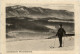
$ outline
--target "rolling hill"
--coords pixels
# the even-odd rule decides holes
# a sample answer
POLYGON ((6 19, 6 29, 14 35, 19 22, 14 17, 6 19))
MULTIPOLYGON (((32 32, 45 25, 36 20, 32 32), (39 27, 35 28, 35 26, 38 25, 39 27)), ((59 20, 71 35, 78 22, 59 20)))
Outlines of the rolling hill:
POLYGON ((53 30, 53 33, 57 33, 56 32, 58 28, 58 25, 61 24, 63 24, 63 26, 67 33, 72 34, 74 33, 74 12, 72 12, 65 10, 54 10, 46 8, 38 7, 28 7, 18 5, 14 6, 10 6, 6 7, 6 31, 7 33, 13 31, 19 31, 26 30, 30 31, 29 34, 31 31, 36 32, 37 35, 37 32, 45 32, 43 33, 47 32, 46 33, 51 31, 49 30, 53 30))

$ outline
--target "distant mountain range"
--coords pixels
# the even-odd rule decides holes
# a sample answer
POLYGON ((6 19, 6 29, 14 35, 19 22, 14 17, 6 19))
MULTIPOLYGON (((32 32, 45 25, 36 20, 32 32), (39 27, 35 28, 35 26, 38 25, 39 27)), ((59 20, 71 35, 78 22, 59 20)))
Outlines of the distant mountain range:
POLYGON ((64 27, 67 32, 72 34, 73 32, 74 34, 74 12, 72 12, 65 10, 54 10, 46 8, 38 7, 28 7, 17 5, 15 6, 10 6, 6 7, 6 26, 7 30, 6 28, 7 34, 9 31, 20 30, 30 30, 36 32, 36 31, 39 32, 48 32, 53 29, 55 34, 56 30, 57 32, 56 28, 57 30, 60 23, 63 24, 64 27))
POLYGON ((23 17, 27 17, 35 19, 42 18, 48 18, 46 17, 50 18, 49 17, 55 18, 53 17, 60 19, 73 19, 74 17, 74 12, 72 12, 65 10, 54 10, 46 8, 38 7, 28 7, 17 5, 13 6, 10 6, 6 7, 6 18, 17 17, 21 17, 19 18, 23 17))

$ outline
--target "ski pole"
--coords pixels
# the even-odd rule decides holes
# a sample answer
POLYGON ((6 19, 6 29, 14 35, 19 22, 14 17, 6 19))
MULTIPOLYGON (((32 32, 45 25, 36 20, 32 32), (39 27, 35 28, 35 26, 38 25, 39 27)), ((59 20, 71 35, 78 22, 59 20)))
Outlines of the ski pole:
POLYGON ((64 47, 64 43, 66 39, 64 38, 68 38, 65 34, 63 41, 63 45, 64 47))
POLYGON ((63 46, 64 48, 64 43, 65 37, 63 39, 63 46))
POLYGON ((54 43, 54 47, 55 47, 55 43, 56 39, 55 37, 54 43))

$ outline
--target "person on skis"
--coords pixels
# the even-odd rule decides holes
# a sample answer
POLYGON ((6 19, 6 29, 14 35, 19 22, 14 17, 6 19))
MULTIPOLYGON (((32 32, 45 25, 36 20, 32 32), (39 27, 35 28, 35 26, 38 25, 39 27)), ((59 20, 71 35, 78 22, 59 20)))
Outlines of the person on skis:
POLYGON ((57 32, 56 36, 58 36, 59 40, 59 41, 60 46, 58 47, 62 47, 62 39, 63 35, 67 34, 66 33, 63 27, 62 28, 62 24, 60 24, 59 27, 60 27, 57 32))

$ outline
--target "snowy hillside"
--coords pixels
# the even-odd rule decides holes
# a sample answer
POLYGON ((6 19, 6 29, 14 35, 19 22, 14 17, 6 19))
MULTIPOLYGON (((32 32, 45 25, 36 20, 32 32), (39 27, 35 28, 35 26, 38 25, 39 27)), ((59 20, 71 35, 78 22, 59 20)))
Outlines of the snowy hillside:
POLYGON ((12 40, 8 39, 10 40, 7 39, 7 51, 21 51, 21 50, 25 51, 29 50, 27 51, 44 51, 42 50, 47 51, 47 50, 50 51, 57 51, 55 50, 60 51, 65 51, 66 49, 66 51, 70 50, 74 50, 74 36, 72 37, 64 37, 63 40, 63 47, 61 48, 57 48, 59 47, 59 43, 58 38, 50 39, 43 39, 33 40, 19 39, 10 39, 12 40))
POLYGON ((61 19, 73 19, 74 15, 74 13, 66 10, 54 10, 40 7, 28 7, 17 5, 16 6, 12 6, 6 7, 6 18, 13 17, 28 17, 36 19, 37 18, 42 18, 51 17, 55 17, 61 19))

